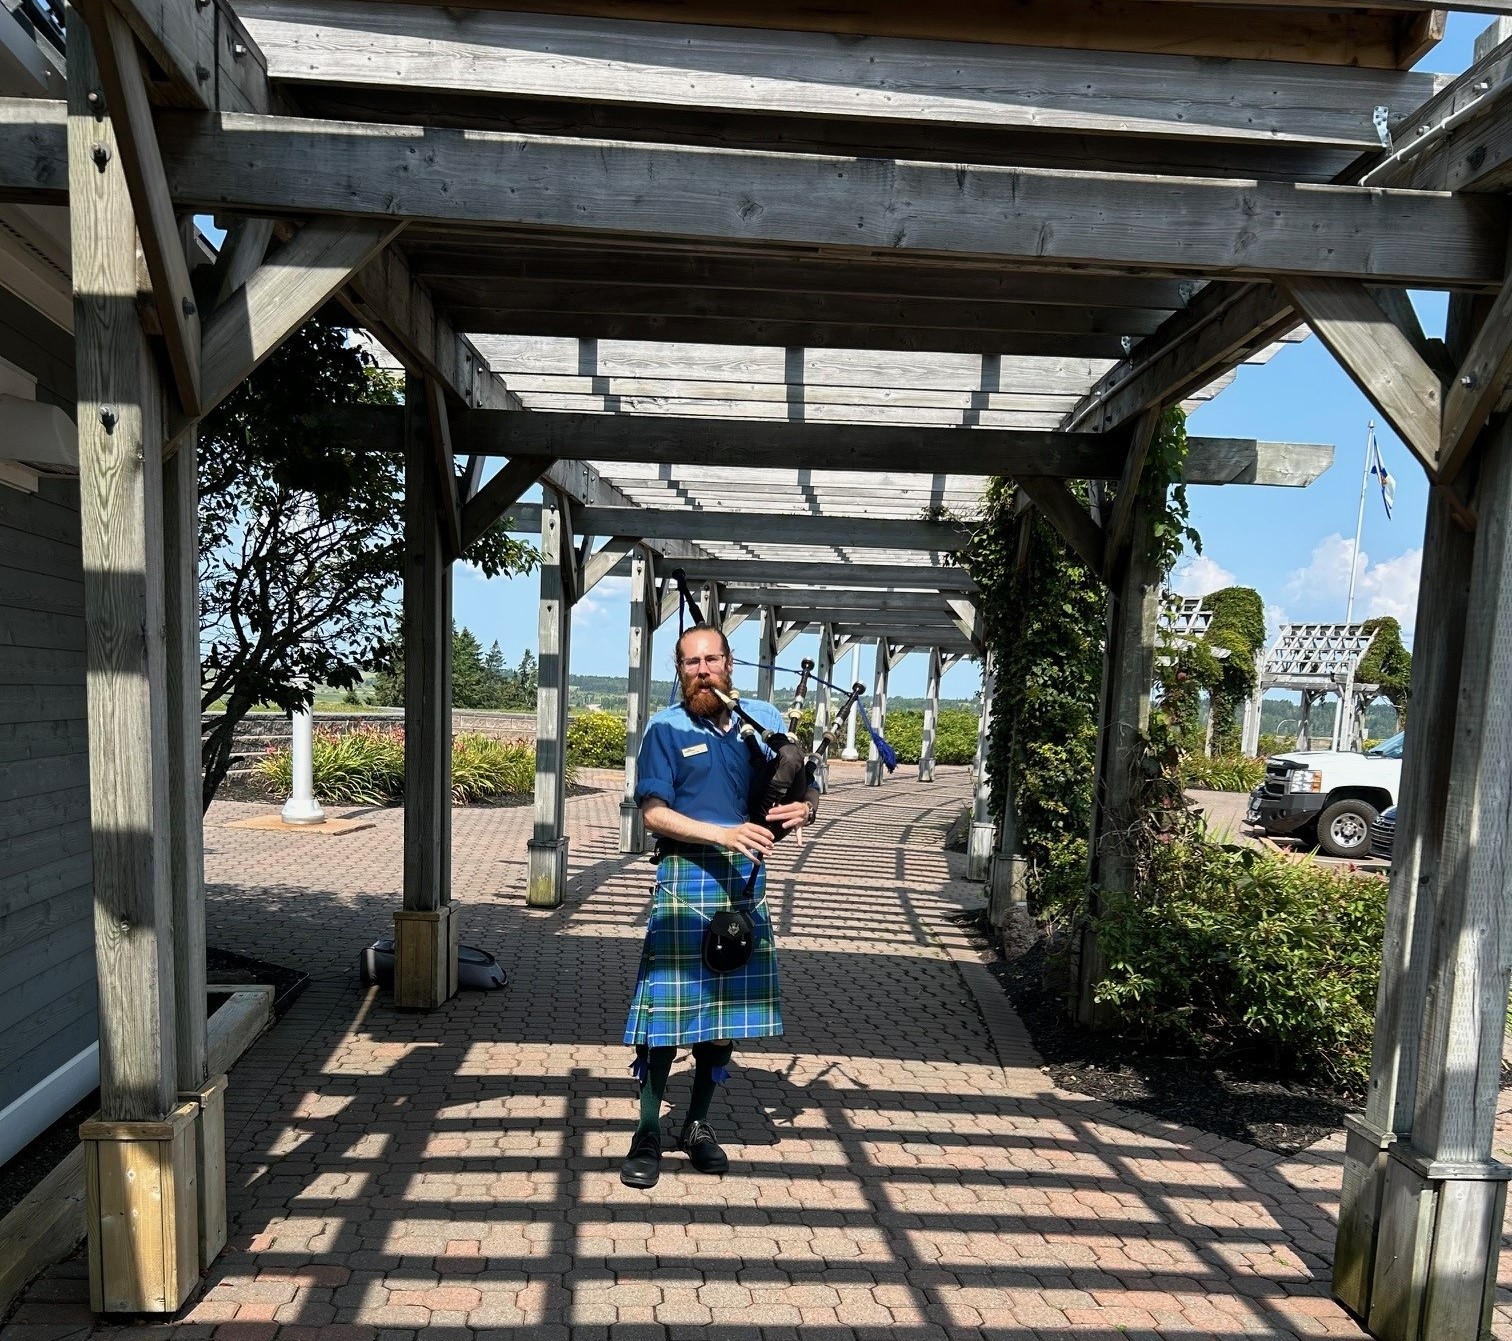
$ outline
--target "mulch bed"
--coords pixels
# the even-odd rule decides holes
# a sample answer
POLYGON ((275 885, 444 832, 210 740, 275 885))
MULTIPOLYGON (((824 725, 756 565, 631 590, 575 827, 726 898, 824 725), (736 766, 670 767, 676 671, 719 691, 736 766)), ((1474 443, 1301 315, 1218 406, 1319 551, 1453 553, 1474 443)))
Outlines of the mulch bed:
POLYGON ((1302 1081, 1281 1073, 1269 1059, 1235 1053, 1216 1058, 1182 1054, 1080 1027, 1068 1015, 1062 990, 1045 984, 1049 944, 1043 934, 1005 953, 1002 937, 991 935, 982 914, 956 919, 981 950, 995 945, 998 957, 987 966, 1008 995, 1042 1059, 1044 1069, 1058 1087, 1278 1153, 1293 1154, 1342 1129, 1344 1115, 1361 1107, 1362 1094, 1325 1083, 1302 1081))

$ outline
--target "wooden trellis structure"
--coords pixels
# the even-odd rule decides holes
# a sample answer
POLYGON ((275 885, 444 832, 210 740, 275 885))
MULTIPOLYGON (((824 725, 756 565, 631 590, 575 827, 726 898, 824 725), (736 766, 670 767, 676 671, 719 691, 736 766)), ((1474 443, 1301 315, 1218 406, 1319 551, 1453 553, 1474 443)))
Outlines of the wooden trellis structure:
POLYGON ((1362 736, 1364 712, 1379 694, 1380 686, 1359 681, 1358 670, 1370 650, 1374 635, 1361 624, 1308 623, 1283 625, 1263 661, 1254 695, 1246 706, 1243 729, 1244 750, 1252 754, 1259 752, 1260 706, 1266 694, 1275 688, 1301 693, 1297 749, 1312 748, 1310 724, 1312 710, 1322 698, 1334 694, 1339 702, 1330 746, 1335 749, 1354 749, 1362 736))
MULTIPOLYGON (((644 678, 664 567, 682 564, 725 619, 760 610, 765 647, 816 624, 830 653, 851 638, 962 655, 981 647, 950 524, 992 474, 1010 474, 1110 587, 1092 879, 1110 890, 1132 878, 1113 836, 1131 807, 1126 762, 1147 719, 1157 607, 1136 485, 1162 408, 1204 394, 1306 322, 1415 451, 1433 482, 1407 756, 1370 1108, 1352 1132, 1335 1289, 1384 1338, 1475 1336, 1486 1314, 1507 1172, 1490 1156, 1506 982, 1503 875, 1512 712, 1500 669, 1512 663, 1512 442, 1497 413, 1512 364, 1512 291, 1506 282, 1510 43, 1491 45, 1453 82, 1407 70, 1443 31, 1427 0, 1297 1, 1276 10, 1231 1, 1135 0, 1114 10, 1035 0, 1001 13, 966 4, 724 7, 718 0, 473 0, 446 6, 367 0, 90 0, 68 17, 67 87, 0 101, 0 201, 70 207, 103 1071, 94 1163, 107 1174, 144 1139, 173 1153, 157 1201, 108 1176, 91 1223, 167 1225, 173 1266, 154 1280, 94 1254, 96 1305, 112 1311, 171 1311, 216 1248, 217 1091, 205 1073, 193 590, 194 424, 308 317, 335 301, 398 356, 409 374, 404 410, 337 409, 330 427, 406 457, 408 799, 398 1001, 436 1007, 455 989, 445 737, 451 568, 467 544, 541 479, 540 760, 529 896, 558 900, 566 864, 561 770, 570 605, 608 571, 631 575, 631 667, 644 678), (208 276, 184 253, 179 220, 213 211, 230 235, 208 276), (1408 287, 1452 292, 1448 339, 1427 339, 1404 294, 1408 287), (197 1211, 183 1161, 202 1151, 197 1211), (1065 486, 1094 481, 1092 513, 1065 486), (508 463, 479 489, 486 457, 508 463)), ((1189 479, 1303 484, 1327 463, 1326 450, 1228 439, 1194 443, 1189 479)), ((1080 953, 1086 1015, 1100 960, 1093 940, 1080 953)))

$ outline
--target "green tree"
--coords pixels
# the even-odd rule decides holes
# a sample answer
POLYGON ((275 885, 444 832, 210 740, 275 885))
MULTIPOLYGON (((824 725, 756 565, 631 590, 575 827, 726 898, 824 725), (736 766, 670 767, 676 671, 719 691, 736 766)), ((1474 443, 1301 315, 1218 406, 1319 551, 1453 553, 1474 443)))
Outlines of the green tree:
MULTIPOLYGON (((199 425, 202 699, 205 709, 224 701, 224 711, 202 740, 203 800, 207 807, 230 764, 235 727, 254 705, 273 704, 288 711, 311 702, 314 685, 354 688, 390 645, 398 619, 402 571, 403 462, 398 457, 333 443, 318 425, 319 412, 344 403, 395 404, 401 388, 339 329, 312 322, 290 339, 199 425)), ((529 571, 536 553, 496 526, 465 557, 489 575, 529 571)))
POLYGON ((538 670, 536 658, 533 652, 527 648, 522 653, 521 659, 515 671, 505 685, 498 704, 502 708, 518 711, 535 710, 538 688, 538 670))
POLYGON ((491 708, 500 708, 510 678, 508 668, 498 641, 495 639, 484 662, 484 670, 489 701, 487 706, 491 708))
POLYGON ((474 709, 492 707, 481 645, 471 631, 464 627, 459 630, 454 629, 452 639, 452 702, 455 707, 474 709))

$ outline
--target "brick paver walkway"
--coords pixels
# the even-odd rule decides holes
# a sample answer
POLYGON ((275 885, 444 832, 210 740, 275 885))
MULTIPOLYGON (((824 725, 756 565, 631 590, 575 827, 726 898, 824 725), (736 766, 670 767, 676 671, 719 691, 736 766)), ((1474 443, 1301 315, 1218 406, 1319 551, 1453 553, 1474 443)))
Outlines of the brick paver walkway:
MULTIPOLYGON (((724 1179, 697 1176, 675 1155, 650 1194, 622 1188, 616 1174, 636 1113, 621 1030, 648 903, 649 865, 617 857, 617 775, 589 775, 603 789, 571 800, 572 878, 565 907, 548 913, 522 907, 528 809, 456 811, 454 870, 466 941, 496 951, 512 979, 503 993, 467 993, 432 1015, 399 1013, 355 977, 359 948, 388 929, 400 886, 401 813, 378 811, 375 828, 336 839, 224 828, 255 808, 217 803, 206 830, 212 943, 306 969, 314 982, 293 1009, 235 1068, 227 1109, 231 1242, 183 1318, 159 1329, 179 1340, 486 1341, 510 1338, 659 1341, 688 1337, 863 1341, 867 1338, 1282 1338, 1362 1335, 1326 1295, 1339 1142, 1289 1160, 1048 1089, 1011 1009, 947 917, 982 901, 941 839, 969 793, 964 769, 926 788, 901 773, 879 793, 842 766, 814 841, 783 845, 769 885, 780 939, 787 1036, 744 1049, 712 1115, 734 1162, 724 1179)), ((79 1258, 38 1281, 4 1330, 6 1341, 58 1341, 90 1330, 79 1258)), ((681 1064, 669 1097, 680 1108, 689 1079, 681 1064)))

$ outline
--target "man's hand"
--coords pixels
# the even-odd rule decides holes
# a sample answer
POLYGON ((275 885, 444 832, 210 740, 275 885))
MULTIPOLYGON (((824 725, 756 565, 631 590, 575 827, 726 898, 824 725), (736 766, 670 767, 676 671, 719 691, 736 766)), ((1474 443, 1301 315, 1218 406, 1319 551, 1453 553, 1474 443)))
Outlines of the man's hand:
POLYGON ((734 849, 759 862, 772 850, 775 842, 773 835, 764 825, 750 822, 723 829, 721 841, 724 846, 734 849))
POLYGON ((809 815, 809 804, 805 801, 797 801, 771 807, 767 813, 767 822, 779 824, 786 830, 792 830, 807 824, 809 815))

